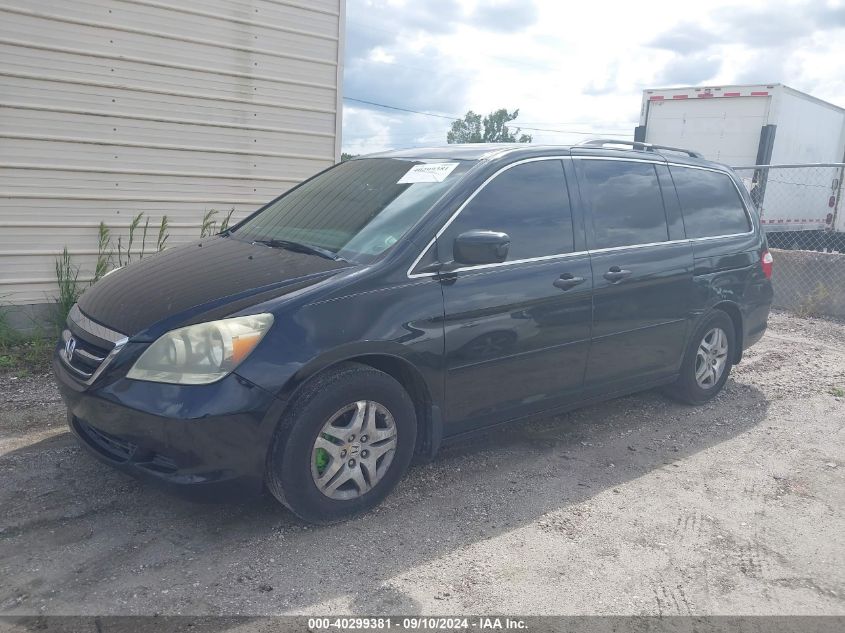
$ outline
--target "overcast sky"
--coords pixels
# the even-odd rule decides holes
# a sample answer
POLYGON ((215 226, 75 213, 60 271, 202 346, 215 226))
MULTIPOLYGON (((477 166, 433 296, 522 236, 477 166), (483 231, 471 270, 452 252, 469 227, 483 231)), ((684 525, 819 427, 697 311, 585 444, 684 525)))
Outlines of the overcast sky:
MULTIPOLYGON (((845 107, 845 2, 816 0, 797 2, 739 0, 650 0, 643 2, 592 0, 577 3, 558 0, 348 0, 343 96, 403 108, 447 115, 461 115, 470 109, 483 114, 501 107, 520 110, 519 125, 566 132, 528 131, 538 143, 574 143, 587 137, 582 132, 631 138, 638 119, 643 88, 741 83, 782 83, 845 107)), ((343 150, 356 154, 391 148, 445 143, 449 120, 379 108, 345 100, 344 109, 343 150)))

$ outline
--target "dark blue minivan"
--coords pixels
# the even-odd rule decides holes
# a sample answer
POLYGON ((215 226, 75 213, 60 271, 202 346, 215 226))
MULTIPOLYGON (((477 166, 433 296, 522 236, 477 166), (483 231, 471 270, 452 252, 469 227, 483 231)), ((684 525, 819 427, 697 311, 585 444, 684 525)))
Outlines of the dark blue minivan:
POLYGON ((313 522, 333 521, 370 508, 386 497, 415 456, 432 457, 443 441, 511 420, 558 411, 658 386, 677 399, 696 405, 716 396, 745 350, 763 336, 772 298, 772 258, 748 193, 730 168, 703 160, 693 152, 637 143, 594 141, 571 147, 480 144, 388 152, 341 163, 300 184, 222 234, 166 251, 109 274, 86 292, 72 310, 55 355, 54 371, 68 409, 70 429, 94 455, 116 467, 184 489, 269 491, 299 516, 313 522))

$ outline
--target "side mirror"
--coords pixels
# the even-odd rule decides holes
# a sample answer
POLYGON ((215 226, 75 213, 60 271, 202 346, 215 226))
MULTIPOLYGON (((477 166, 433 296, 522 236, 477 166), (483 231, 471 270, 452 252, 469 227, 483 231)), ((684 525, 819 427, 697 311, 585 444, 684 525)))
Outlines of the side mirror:
POLYGON ((459 235, 454 239, 453 252, 454 263, 465 265, 480 265, 503 262, 507 258, 510 242, 509 236, 505 233, 486 230, 470 230, 459 235))

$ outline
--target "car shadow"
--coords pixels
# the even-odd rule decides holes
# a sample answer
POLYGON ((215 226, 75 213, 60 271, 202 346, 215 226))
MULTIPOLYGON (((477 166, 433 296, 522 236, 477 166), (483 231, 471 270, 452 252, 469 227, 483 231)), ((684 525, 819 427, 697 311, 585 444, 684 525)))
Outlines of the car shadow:
POLYGON ((264 614, 307 611, 316 605, 343 605, 339 611, 420 613, 421 605, 390 583, 390 579, 473 544, 532 523, 553 513, 566 523, 569 508, 657 469, 672 469, 679 461, 744 433, 764 420, 770 403, 759 389, 730 379, 724 392, 704 407, 687 407, 649 391, 561 415, 514 423, 447 445, 433 462, 412 467, 395 492, 376 510, 341 524, 317 527, 304 524, 267 496, 239 504, 196 503, 167 494, 98 463, 81 450, 69 433, 60 434, 0 456, 0 507, 8 509, 0 520, 0 556, 5 570, 0 581, 0 613, 24 615, 41 613, 166 614, 264 614))

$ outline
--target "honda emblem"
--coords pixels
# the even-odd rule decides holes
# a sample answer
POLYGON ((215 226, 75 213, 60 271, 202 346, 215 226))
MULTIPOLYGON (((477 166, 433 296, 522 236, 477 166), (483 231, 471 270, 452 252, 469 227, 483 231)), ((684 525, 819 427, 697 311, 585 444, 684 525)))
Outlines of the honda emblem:
POLYGON ((66 358, 69 362, 71 361, 76 348, 77 342, 75 338, 71 336, 66 342, 65 347, 65 354, 66 358))

